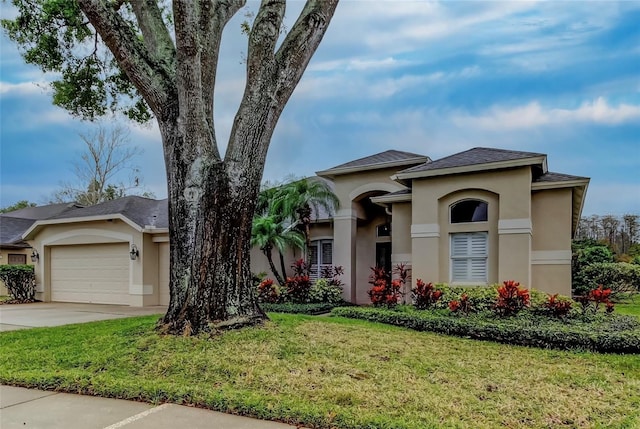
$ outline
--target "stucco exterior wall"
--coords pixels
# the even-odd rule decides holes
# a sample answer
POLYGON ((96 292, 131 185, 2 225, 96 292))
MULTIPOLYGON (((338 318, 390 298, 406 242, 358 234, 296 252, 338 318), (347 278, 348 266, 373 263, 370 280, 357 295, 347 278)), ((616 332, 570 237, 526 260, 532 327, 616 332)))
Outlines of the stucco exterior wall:
POLYGON ((532 254, 531 258, 532 268, 532 287, 550 293, 556 293, 571 296, 571 252, 572 188, 563 188, 538 191, 532 192, 532 224, 533 228, 532 241, 532 254))
POLYGON ((531 277, 530 261, 531 239, 531 171, 529 166, 511 169, 417 179, 413 180, 412 201, 412 230, 413 278, 427 281, 450 282, 450 235, 455 232, 488 232, 488 283, 511 279, 519 280, 524 284, 529 284, 531 277), (488 221, 464 224, 451 224, 449 218, 449 206, 457 201, 470 198, 482 200, 489 203, 488 221))

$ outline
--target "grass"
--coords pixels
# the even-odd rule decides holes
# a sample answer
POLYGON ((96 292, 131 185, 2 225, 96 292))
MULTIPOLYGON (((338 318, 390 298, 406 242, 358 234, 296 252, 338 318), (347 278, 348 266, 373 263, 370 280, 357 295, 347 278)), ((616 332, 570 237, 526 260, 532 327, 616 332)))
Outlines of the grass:
POLYGON ((638 302, 618 303, 615 306, 615 311, 620 314, 627 315, 635 316, 640 318, 640 300, 636 301, 638 302))
POLYGON ((359 428, 473 428, 518 427, 537 428, 640 427, 640 360, 637 355, 609 355, 542 350, 462 339, 355 320, 278 314, 271 314, 272 321, 260 328, 232 331, 213 338, 166 337, 154 333, 155 316, 0 333, 0 383, 85 393, 155 402, 174 402, 314 427, 359 428))

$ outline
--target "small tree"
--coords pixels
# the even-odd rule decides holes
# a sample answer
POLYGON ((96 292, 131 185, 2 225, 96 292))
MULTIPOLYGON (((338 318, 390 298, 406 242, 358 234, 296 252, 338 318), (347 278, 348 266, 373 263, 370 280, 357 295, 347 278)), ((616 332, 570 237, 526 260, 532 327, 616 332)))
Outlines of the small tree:
MULTIPOLYGON (((72 162, 76 178, 76 182, 62 184, 60 189, 53 194, 53 202, 65 202, 74 201, 87 206, 93 205, 125 196, 141 190, 141 179, 138 169, 133 162, 136 156, 142 155, 142 150, 138 147, 130 144, 128 130, 119 126, 109 129, 101 126, 91 134, 79 134, 85 145, 85 149, 76 160, 72 162), (123 181, 122 175, 128 172, 128 177, 123 181)), ((149 192, 142 192, 142 196, 151 196, 149 192)))
POLYGON ((29 265, 0 265, 0 279, 5 285, 14 302, 26 303, 27 302, 34 302, 36 289, 34 267, 29 265))

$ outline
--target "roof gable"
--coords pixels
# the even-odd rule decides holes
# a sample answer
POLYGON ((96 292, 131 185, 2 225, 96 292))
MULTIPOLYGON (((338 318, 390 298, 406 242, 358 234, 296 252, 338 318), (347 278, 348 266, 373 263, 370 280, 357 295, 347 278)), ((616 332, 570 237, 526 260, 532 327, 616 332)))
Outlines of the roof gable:
POLYGON ((315 173, 319 176, 332 177, 336 175, 352 173, 360 171, 376 169, 405 166, 414 164, 427 163, 431 161, 428 156, 407 152, 395 150, 389 150, 358 159, 315 173))

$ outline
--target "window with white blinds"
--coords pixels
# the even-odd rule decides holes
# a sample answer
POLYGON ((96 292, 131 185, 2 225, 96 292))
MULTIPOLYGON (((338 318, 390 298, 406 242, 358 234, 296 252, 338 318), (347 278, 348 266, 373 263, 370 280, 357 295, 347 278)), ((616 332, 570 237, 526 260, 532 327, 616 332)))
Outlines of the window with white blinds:
POLYGON ((487 260, 488 260, 488 232, 476 232, 472 233, 459 233, 451 234, 451 282, 475 282, 486 283, 488 278, 487 260))

